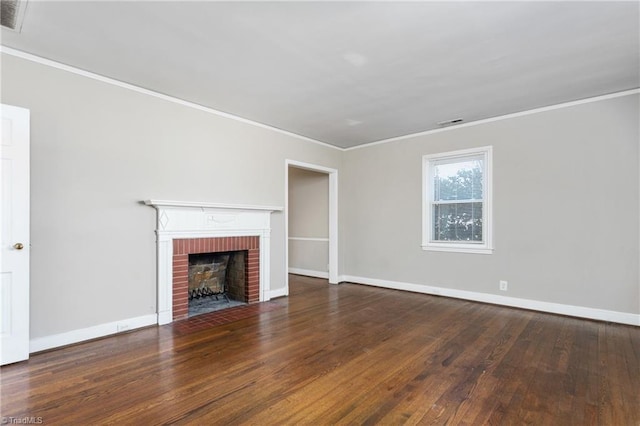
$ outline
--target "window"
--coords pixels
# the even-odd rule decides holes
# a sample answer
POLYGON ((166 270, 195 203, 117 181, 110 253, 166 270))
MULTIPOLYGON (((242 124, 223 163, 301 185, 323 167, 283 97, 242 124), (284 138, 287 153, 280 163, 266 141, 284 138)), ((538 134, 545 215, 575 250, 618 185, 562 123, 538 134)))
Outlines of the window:
POLYGON ((473 149, 428 155, 423 156, 423 239, 422 246, 424 250, 432 250, 490 254, 492 250, 491 233, 491 172, 492 150, 491 146, 473 149))

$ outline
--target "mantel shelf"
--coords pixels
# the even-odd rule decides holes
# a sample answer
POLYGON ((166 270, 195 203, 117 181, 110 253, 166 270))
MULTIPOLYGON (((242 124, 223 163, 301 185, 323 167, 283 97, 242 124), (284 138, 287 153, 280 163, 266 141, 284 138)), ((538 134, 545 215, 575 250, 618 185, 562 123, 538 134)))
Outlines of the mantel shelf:
POLYGON ((144 200, 144 204, 157 208, 164 207, 200 208, 205 209, 205 208, 218 209, 247 210, 276 211, 282 211, 284 207, 274 206, 251 205, 233 204, 214 203, 206 202, 192 202, 168 200, 157 200, 151 199, 149 200, 144 200))

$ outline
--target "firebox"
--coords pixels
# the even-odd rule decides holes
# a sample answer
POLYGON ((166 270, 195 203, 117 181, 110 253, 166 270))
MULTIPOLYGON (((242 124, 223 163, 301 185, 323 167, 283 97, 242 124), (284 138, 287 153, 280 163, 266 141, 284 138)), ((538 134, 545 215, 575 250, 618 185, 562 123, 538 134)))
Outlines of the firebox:
POLYGON ((229 237, 178 239, 173 239, 173 312, 174 320, 188 318, 190 309, 189 302, 194 299, 194 290, 196 295, 195 300, 201 300, 204 292, 204 300, 224 297, 221 293, 226 292, 229 299, 236 299, 246 303, 253 303, 259 301, 260 261, 260 251, 259 236, 246 236, 244 237, 229 237), (193 285, 190 282, 190 276, 195 275, 200 272, 193 285), (243 277, 241 286, 235 284, 239 277, 243 277), (209 286, 209 291, 199 287, 204 281, 204 287, 209 286), (224 269, 224 280, 222 280, 222 269, 224 269))
POLYGON ((246 284, 246 265, 247 251, 242 249, 237 251, 209 253, 188 254, 188 305, 189 317, 247 303, 246 284))

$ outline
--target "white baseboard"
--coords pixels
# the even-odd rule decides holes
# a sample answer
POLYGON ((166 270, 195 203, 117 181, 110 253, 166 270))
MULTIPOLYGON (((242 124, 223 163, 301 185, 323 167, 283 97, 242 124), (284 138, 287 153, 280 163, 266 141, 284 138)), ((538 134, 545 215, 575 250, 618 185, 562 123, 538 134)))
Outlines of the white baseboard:
POLYGON ((84 341, 148 326, 157 324, 157 314, 152 314, 104 324, 53 335, 31 339, 30 342, 30 353, 51 349, 84 341))
MULTIPOLYGON (((618 323, 636 326, 640 326, 640 315, 636 314, 585 307, 561 304, 482 293, 416 284, 346 275, 341 275, 339 282, 347 282, 448 297, 539 311, 577 317, 618 323)), ((43 337, 35 338, 30 340, 30 353, 42 351, 131 330, 157 324, 158 322, 157 313, 128 319, 43 337)), ((327 278, 328 274, 317 271, 311 271, 294 268, 289 268, 289 273, 311 276, 318 276, 313 274, 325 274, 319 278, 327 278)), ((284 297, 288 295, 287 287, 270 291, 270 298, 284 297)))
POLYGON ((283 297, 288 296, 288 288, 285 287, 280 289, 270 290, 269 293, 270 299, 276 298, 279 297, 283 297))
POLYGON ((321 278, 328 279, 329 277, 329 273, 327 272, 318 271, 296 268, 289 267, 288 272, 294 274, 313 277, 317 278, 321 278))
POLYGON ((640 326, 640 314, 636 314, 586 307, 569 305, 503 296, 491 294, 408 283, 353 276, 345 275, 340 277, 340 281, 414 292, 448 297, 480 302, 520 308, 576 317, 640 326))

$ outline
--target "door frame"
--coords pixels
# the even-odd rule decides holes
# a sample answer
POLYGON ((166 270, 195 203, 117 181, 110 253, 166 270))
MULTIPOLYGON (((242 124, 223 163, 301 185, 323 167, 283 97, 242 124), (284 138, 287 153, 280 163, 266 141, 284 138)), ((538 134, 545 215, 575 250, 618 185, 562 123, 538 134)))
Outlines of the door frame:
MULTIPOLYGON (((285 159, 285 205, 284 209, 285 231, 285 273, 288 278, 289 268, 289 168, 297 168, 327 174, 329 179, 329 239, 329 284, 339 284, 338 227, 338 170, 322 166, 290 159, 285 159)), ((289 286, 288 279, 286 279, 286 294, 289 295, 289 286)))

